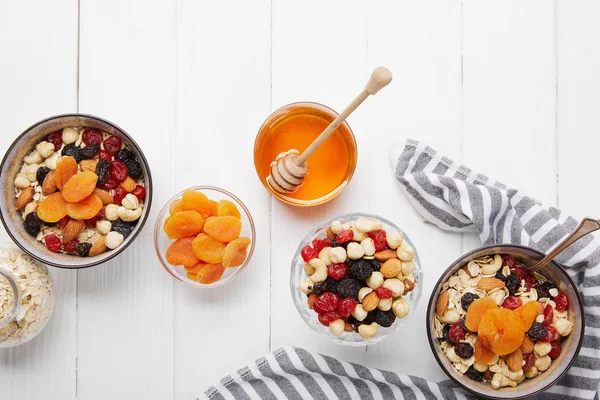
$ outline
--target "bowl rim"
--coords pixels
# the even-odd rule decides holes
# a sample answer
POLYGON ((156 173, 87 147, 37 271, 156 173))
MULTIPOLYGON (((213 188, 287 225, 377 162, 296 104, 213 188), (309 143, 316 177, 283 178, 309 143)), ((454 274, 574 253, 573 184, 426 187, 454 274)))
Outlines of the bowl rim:
MULTIPOLYGON (((537 254, 542 258, 546 255, 539 250, 526 246, 515 244, 493 244, 491 245, 481 246, 462 255, 448 266, 441 274, 434 286, 429 300, 426 315, 426 326, 428 341, 432 352, 436 361, 444 373, 461 388, 470 393, 485 399, 494 400, 506 400, 506 398, 491 396, 480 393, 465 385, 449 373, 444 366, 441 361, 436 350, 435 343, 437 339, 432 336, 432 332, 431 321, 429 317, 433 306, 434 294, 443 284, 442 280, 447 273, 458 265, 463 260, 478 252, 500 248, 510 247, 511 248, 531 251, 537 254)), ((552 261, 563 270, 568 282, 573 288, 577 296, 579 301, 581 320, 582 325, 581 334, 578 340, 574 354, 566 367, 555 379, 543 387, 531 393, 520 395, 516 393, 513 399, 523 399, 541 393, 545 391, 557 383, 568 371, 572 366, 579 354, 585 334, 585 316, 583 299, 579 290, 569 275, 559 262, 552 261)))
POLYGON ((237 196, 225 189, 214 186, 207 185, 203 186, 194 186, 186 188, 177 193, 166 201, 165 205, 161 209, 158 214, 154 226, 153 241, 155 252, 159 261, 165 270, 174 278, 178 281, 190 287, 201 289, 210 289, 220 287, 234 280, 246 267, 249 263, 254 253, 256 241, 256 229, 252 215, 247 207, 237 196), (186 190, 202 191, 203 190, 210 190, 219 192, 236 201, 242 208, 249 221, 250 228, 252 237, 249 251, 243 264, 235 268, 235 271, 224 279, 220 279, 214 283, 208 284, 200 284, 196 285, 172 271, 167 265, 168 264, 159 250, 157 243, 162 228, 161 223, 162 218, 169 210, 170 205, 176 200, 179 199, 186 190))
MULTIPOLYGON (((68 270, 89 268, 107 262, 120 254, 134 242, 141 231, 142 231, 149 216, 152 202, 153 193, 153 188, 151 172, 149 164, 141 148, 131 135, 119 126, 110 121, 94 115, 82 113, 65 113, 48 117, 36 122, 27 128, 20 134, 16 138, 10 145, 6 151, 0 163, 0 172, 11 152, 16 148, 18 143, 29 131, 42 124, 52 120, 61 118, 78 117, 93 119, 112 126, 126 137, 138 151, 147 171, 146 184, 147 191, 144 205, 147 210, 143 217, 130 235, 131 239, 125 245, 113 250, 103 259, 86 262, 76 266, 66 266, 53 261, 44 259, 30 252, 13 234, 9 228, 5 220, 5 216, 0 210, 0 219, 5 230, 13 242, 23 251, 36 260, 44 264, 59 268, 68 270)), ((85 260, 84 256, 78 259, 85 260)))
POLYGON ((406 322, 410 320, 414 314, 423 294, 423 280, 424 271, 416 247, 406 232, 399 227, 394 223, 386 218, 374 214, 357 211, 336 215, 318 224, 314 225, 302 239, 297 248, 291 261, 289 284, 293 303, 296 310, 305 324, 309 326, 312 330, 321 336, 323 336, 333 343, 345 346, 360 347, 371 345, 382 342, 387 339, 390 335, 399 331, 399 327, 392 328, 400 320, 406 322), (416 291, 417 285, 413 291, 416 295, 413 302, 410 303, 410 307, 409 314, 401 319, 396 319, 390 329, 385 335, 369 338, 356 342, 343 341, 338 337, 333 337, 327 334, 327 330, 318 329, 315 325, 308 323, 303 316, 298 304, 294 300, 296 291, 300 290, 294 285, 293 278, 295 261, 300 255, 302 244, 315 231, 321 227, 334 221, 340 219, 347 217, 356 217, 361 216, 377 219, 397 229, 403 236, 403 240, 405 240, 413 247, 414 253, 414 261, 421 275, 421 280, 416 282, 420 289, 416 291))

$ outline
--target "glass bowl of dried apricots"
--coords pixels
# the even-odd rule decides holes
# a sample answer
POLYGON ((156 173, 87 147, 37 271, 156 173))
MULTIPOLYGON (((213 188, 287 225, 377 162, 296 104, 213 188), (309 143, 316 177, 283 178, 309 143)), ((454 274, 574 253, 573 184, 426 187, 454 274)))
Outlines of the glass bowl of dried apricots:
POLYGON ((514 245, 493 245, 474 250, 459 259, 447 269, 437 283, 429 302, 427 317, 427 333, 434 356, 446 374, 463 388, 479 396, 492 399, 525 398, 544 391, 559 381, 574 362, 582 345, 585 325, 582 300, 576 286, 563 268, 553 261, 537 273, 529 273, 527 266, 532 266, 545 255, 529 247, 514 245))
POLYGON ((235 278, 247 265, 253 254, 255 243, 255 228, 251 214, 241 200, 231 193, 221 188, 209 186, 197 186, 182 191, 169 200, 160 212, 155 225, 154 238, 156 253, 164 268, 176 279, 194 287, 202 288, 222 286, 235 278))

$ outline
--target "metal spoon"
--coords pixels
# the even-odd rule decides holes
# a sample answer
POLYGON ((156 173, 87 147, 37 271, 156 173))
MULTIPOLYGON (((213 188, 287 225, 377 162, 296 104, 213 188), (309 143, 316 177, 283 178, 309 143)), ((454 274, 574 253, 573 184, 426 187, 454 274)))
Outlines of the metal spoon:
POLYGON ((587 217, 585 217, 572 233, 551 252, 531 268, 527 268, 530 273, 537 271, 545 266, 564 250, 582 237, 590 233, 600 229, 600 220, 587 217))

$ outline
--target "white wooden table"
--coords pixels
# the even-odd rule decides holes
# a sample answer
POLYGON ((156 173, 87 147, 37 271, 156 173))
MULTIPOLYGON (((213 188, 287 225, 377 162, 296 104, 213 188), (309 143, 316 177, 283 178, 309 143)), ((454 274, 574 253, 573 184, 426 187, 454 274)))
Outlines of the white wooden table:
MULTIPOLYGON (((450 262, 479 243, 476 237, 448 234, 422 222, 395 185, 387 157, 390 145, 407 137, 421 139, 469 166, 578 216, 598 214, 598 173, 600 66, 600 3, 593 0, 301 1, 267 0, 241 1, 44 0, 20 1, 0 0, 0 148, 3 152, 27 126, 47 116, 76 111, 98 115, 119 124, 136 138, 150 161, 155 187, 152 214, 138 241, 113 262, 79 272, 51 269, 57 286, 57 304, 53 318, 39 338, 18 348, 0 351, 0 397, 4 399, 194 399, 217 378, 278 347, 291 344, 371 366, 438 379, 444 378, 426 343, 424 314, 433 283, 450 262), (299 241, 314 224, 350 210, 377 213, 399 223, 416 244, 425 271, 424 295, 409 326, 382 343, 364 348, 347 348, 329 343, 305 326, 293 306, 288 285, 290 259, 299 241), (351 99, 376 65, 387 65, 395 74, 394 82, 349 118, 359 144, 359 161, 354 180, 338 198, 323 206, 309 209, 291 208, 272 198, 258 181, 253 168, 252 148, 257 129, 272 110, 292 101, 318 101, 339 110, 351 99), (176 282, 161 268, 152 249, 152 225, 161 205, 176 191, 199 184, 217 185, 236 193, 252 211, 257 229, 257 248, 251 264, 237 280, 220 290, 196 291, 176 282)), ((12 244, 3 231, 2 244, 12 244)))

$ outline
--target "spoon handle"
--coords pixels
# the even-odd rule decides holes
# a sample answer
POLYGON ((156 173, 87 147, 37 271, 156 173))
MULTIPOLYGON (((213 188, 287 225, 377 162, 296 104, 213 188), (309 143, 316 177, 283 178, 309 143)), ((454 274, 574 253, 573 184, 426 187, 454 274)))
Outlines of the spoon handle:
POLYGON ((534 272, 545 266, 547 264, 566 248, 584 236, 590 233, 600 229, 600 220, 587 217, 586 216, 571 234, 550 253, 531 268, 530 267, 529 272, 534 272))

